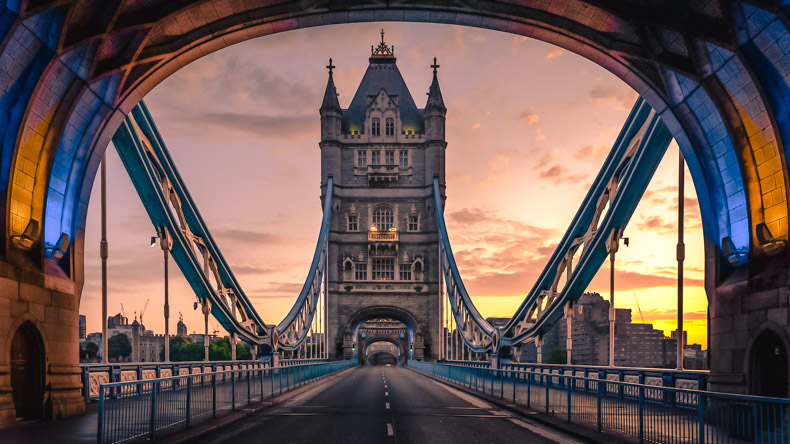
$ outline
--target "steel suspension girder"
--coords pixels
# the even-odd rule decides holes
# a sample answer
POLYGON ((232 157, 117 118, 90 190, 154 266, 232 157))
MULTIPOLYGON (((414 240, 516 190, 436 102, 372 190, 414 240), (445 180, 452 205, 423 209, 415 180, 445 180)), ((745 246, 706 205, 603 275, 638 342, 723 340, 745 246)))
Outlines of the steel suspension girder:
POLYGON ((612 244, 617 242, 639 202, 672 138, 668 130, 651 107, 640 97, 632 109, 603 166, 594 181, 568 229, 536 281, 533 287, 506 326, 500 329, 494 328, 479 314, 466 290, 456 266, 446 229, 440 195, 438 179, 434 179, 434 192, 440 248, 441 270, 445 279, 449 303, 460 334, 467 346, 474 352, 500 351, 504 347, 516 346, 531 341, 544 334, 563 314, 563 308, 580 297, 604 261, 612 244), (578 262, 575 267, 573 262, 578 252, 578 262))
POLYGON ((166 235, 172 240, 172 256, 201 303, 209 305, 211 313, 227 331, 238 334, 241 339, 252 344, 265 344, 277 349, 292 350, 304 340, 317 309, 321 278, 325 269, 325 249, 332 192, 332 179, 329 178, 323 220, 315 255, 306 282, 295 304, 284 321, 276 327, 265 324, 241 288, 213 239, 176 168, 145 104, 141 101, 126 118, 113 138, 113 143, 141 199, 152 223, 161 236, 166 235))

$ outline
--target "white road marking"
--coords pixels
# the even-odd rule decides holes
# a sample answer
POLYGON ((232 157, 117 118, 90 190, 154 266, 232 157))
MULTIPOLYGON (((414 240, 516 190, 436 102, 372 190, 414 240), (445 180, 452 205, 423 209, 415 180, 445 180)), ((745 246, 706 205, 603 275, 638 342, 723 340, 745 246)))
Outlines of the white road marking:
POLYGON ((493 408, 493 406, 473 396, 460 391, 432 379, 431 381, 465 401, 479 408, 492 409, 488 411, 497 417, 504 417, 515 424, 532 432, 551 440, 561 444, 569 444, 578 442, 555 433, 530 424, 524 421, 514 418, 510 414, 503 412, 499 412, 493 408))
POLYGON ((385 407, 386 409, 390 409, 390 405, 389 403, 385 403, 385 407))
POLYGON ((387 432, 388 436, 393 436, 394 434, 393 428, 391 423, 387 423, 387 432))
POLYGON ((388 388, 387 384, 385 384, 384 387, 385 389, 388 388))
POLYGON ((385 392, 385 396, 388 396, 388 392, 386 390, 385 392))
POLYGON ((508 420, 513 423, 534 433, 556 442, 560 444, 568 444, 577 443, 578 441, 573 440, 547 430, 527 423, 527 422, 512 417, 508 420))

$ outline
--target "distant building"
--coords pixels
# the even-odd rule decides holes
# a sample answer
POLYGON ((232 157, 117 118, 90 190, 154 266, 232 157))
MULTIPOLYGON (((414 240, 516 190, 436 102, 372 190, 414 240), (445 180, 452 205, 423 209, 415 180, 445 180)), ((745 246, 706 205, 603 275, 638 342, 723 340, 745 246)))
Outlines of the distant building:
POLYGON ((164 350, 165 340, 164 335, 158 335, 152 334, 150 330, 145 330, 144 326, 135 319, 131 326, 132 330, 132 334, 129 338, 132 346, 132 353, 130 357, 132 362, 156 362, 160 361, 160 353, 164 350))
MULTIPOLYGON (((632 323, 631 309, 616 309, 615 324, 615 366, 672 368, 676 366, 676 344, 675 333, 668 339, 662 331, 655 329, 652 324, 640 323, 632 323)), ((584 293, 575 304, 572 316, 572 364, 583 365, 609 365, 609 302, 596 293, 584 293)), ((542 357, 541 362, 548 363, 553 350, 566 350, 567 321, 562 317, 543 337, 542 357)), ((705 368, 707 353, 701 350, 701 345, 686 346, 686 368, 705 368)), ((537 349, 533 342, 521 347, 518 359, 522 362, 537 362, 537 349)), ((687 332, 684 332, 684 345, 687 340, 687 332)))
POLYGON ((127 326, 129 325, 128 318, 119 313, 114 316, 108 317, 107 321, 107 325, 108 329, 120 327, 127 326))
MULTIPOLYGON (((204 343, 204 339, 206 336, 205 334, 197 333, 193 333, 188 335, 192 342, 199 343, 204 343)), ((217 335, 213 334, 208 334, 209 343, 213 342, 217 339, 217 335)))
POLYGON ((103 356, 102 343, 102 332, 95 332, 87 335, 86 338, 86 342, 90 342, 95 344, 98 346, 98 350, 97 357, 103 356))
POLYGON ((81 344, 84 344, 86 339, 86 316, 84 315, 79 315, 79 339, 81 344))
POLYGON ((187 327, 183 322, 181 315, 177 324, 177 336, 186 338, 188 335, 187 327))

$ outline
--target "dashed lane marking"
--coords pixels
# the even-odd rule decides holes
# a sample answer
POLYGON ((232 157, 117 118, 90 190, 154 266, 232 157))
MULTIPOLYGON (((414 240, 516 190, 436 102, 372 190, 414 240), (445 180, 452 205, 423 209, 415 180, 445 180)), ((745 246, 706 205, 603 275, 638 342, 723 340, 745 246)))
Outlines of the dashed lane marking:
POLYGON ((394 434, 393 427, 391 423, 387 423, 387 435, 389 436, 393 436, 394 434))
POLYGON ((386 409, 390 409, 390 405, 389 403, 385 403, 385 407, 386 409))

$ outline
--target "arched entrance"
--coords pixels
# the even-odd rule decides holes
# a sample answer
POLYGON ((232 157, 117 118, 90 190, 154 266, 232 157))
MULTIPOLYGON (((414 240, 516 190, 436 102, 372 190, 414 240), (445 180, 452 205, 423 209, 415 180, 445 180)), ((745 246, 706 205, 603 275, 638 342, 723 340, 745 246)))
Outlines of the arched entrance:
POLYGON ((10 370, 13 402, 16 410, 16 418, 33 419, 41 418, 43 413, 44 387, 44 350, 43 341, 36 327, 29 321, 22 324, 17 330, 12 340, 10 363, 10 370))
POLYGON ((753 343, 750 358, 750 392, 755 395, 777 397, 788 397, 788 355, 786 346, 780 337, 771 330, 764 330, 753 343))

